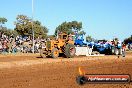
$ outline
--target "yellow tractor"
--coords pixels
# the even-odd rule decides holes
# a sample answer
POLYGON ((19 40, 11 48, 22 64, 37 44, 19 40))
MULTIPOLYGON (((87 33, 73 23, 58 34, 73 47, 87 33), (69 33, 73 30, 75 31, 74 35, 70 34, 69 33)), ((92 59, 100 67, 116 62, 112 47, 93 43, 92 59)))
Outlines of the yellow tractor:
POLYGON ((75 56, 75 52, 76 52, 74 44, 74 41, 72 35, 68 35, 65 33, 59 33, 56 39, 52 40, 47 40, 46 43, 46 48, 41 49, 40 53, 41 57, 49 57, 56 58, 60 55, 58 54, 62 54, 66 56, 64 57, 70 58, 75 56))

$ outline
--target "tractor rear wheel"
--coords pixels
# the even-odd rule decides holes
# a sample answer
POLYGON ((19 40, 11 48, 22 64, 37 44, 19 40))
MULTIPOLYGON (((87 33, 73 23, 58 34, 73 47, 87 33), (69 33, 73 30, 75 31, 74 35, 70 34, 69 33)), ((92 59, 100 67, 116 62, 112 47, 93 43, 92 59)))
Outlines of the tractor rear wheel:
POLYGON ((74 45, 72 44, 68 44, 65 46, 64 53, 67 58, 70 58, 75 56, 75 54, 76 50, 74 45))
POLYGON ((57 58, 59 55, 59 50, 57 48, 53 48, 51 52, 52 59, 53 58, 57 58))

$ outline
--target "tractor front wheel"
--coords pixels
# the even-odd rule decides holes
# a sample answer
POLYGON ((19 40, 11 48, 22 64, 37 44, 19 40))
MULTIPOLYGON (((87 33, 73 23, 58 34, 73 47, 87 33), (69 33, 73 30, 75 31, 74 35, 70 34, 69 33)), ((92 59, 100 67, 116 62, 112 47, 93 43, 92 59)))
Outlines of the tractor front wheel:
POLYGON ((59 52, 57 48, 53 48, 51 52, 52 59, 53 58, 57 58, 59 56, 59 52))
POLYGON ((43 49, 41 49, 40 52, 40 56, 43 58, 47 57, 46 56, 46 51, 43 49))

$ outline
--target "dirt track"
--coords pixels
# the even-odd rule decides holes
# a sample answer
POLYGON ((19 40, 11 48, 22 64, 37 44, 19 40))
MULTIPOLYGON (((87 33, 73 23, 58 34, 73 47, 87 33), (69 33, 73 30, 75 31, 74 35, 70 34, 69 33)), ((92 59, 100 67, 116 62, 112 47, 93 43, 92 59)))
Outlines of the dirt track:
POLYGON ((39 58, 38 59, 39 55, 31 55, 25 56, 27 55, 21 56, 23 55, 15 56, 9 56, 11 55, 3 56, 1 54, 0 59, 0 88, 132 88, 132 83, 128 84, 88 84, 81 86, 79 86, 76 82, 76 77, 79 73, 78 72, 78 67, 81 65, 86 72, 86 73, 91 74, 130 74, 132 77, 132 53, 127 53, 127 56, 124 58, 118 58, 115 56, 94 57, 77 57, 70 59, 49 59, 51 58, 45 59, 39 58))

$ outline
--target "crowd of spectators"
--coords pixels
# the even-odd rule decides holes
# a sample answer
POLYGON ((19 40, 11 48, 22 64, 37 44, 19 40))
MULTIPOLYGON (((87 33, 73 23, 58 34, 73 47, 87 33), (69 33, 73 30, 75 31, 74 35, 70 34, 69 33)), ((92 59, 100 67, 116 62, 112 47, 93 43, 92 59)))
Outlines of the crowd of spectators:
MULTIPOLYGON (((26 36, 22 37, 23 36, 18 36, 14 37, 13 35, 7 36, 3 33, 4 34, 0 35, 0 53, 6 54, 7 53, 32 53, 33 51, 33 43, 31 38, 26 36)), ((39 47, 42 42, 44 42, 44 40, 38 38, 34 40, 34 51, 35 53, 39 53, 39 47)))
MULTIPOLYGON (((31 37, 23 36, 20 35, 15 37, 14 36, 13 34, 9 36, 7 36, 7 35, 3 33, 2 35, 0 32, 0 53, 6 54, 7 53, 33 53, 33 42, 31 37)), ((35 53, 39 53, 40 49, 40 45, 42 49, 43 48, 45 47, 45 41, 47 41, 39 38, 38 38, 34 40, 34 51, 35 53)), ((131 50, 132 50, 132 44, 128 44, 128 49, 131 50)), ((112 44, 108 42, 104 43, 106 44, 103 43, 103 45, 107 45, 107 43, 112 44)), ((99 42, 98 44, 100 44, 99 42)))

